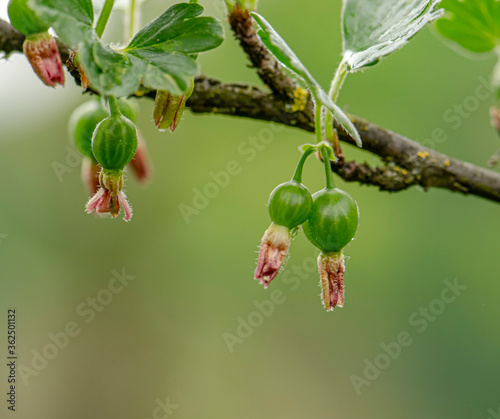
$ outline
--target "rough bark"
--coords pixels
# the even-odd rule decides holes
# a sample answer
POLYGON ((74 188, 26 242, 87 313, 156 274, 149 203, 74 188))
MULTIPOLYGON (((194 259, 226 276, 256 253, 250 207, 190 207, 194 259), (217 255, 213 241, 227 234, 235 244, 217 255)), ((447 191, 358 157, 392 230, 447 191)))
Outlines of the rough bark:
MULTIPOLYGON (((427 188, 442 188, 466 194, 472 194, 500 203, 500 174, 448 156, 423 146, 401 135, 380 127, 359 117, 350 116, 363 140, 363 149, 381 157, 385 164, 378 167, 371 167, 367 164, 353 161, 337 165, 332 163, 332 169, 344 179, 378 187, 382 190, 395 192, 417 185, 427 188)), ((276 122, 311 132, 314 132, 313 113, 313 104, 310 99, 300 110, 293 111, 290 102, 296 87, 294 81, 287 76, 273 57, 267 52, 250 25, 249 17, 243 14, 230 19, 235 35, 263 80, 270 89, 270 93, 245 84, 226 84, 210 78, 200 77, 195 80, 195 89, 187 104, 192 112, 229 115, 276 122)), ((17 31, 8 23, 0 19, 0 50, 7 54, 14 52, 22 52, 23 35, 17 31)), ((64 62, 69 56, 69 48, 59 42, 59 49, 64 62)), ((339 129, 340 140, 352 144, 352 140, 343 130, 339 129)), ((154 98, 155 92, 150 92, 149 96, 154 98)), ((78 84, 78 76, 74 75, 78 84)))

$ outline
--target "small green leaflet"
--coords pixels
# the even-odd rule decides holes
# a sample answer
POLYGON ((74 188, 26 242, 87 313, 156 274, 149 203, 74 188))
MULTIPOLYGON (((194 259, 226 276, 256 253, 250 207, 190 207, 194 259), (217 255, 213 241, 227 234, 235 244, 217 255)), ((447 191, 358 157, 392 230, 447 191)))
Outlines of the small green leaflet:
POLYGON ((127 56, 134 62, 134 66, 140 69, 140 77, 143 85, 154 90, 166 90, 175 95, 179 95, 189 87, 191 80, 196 74, 198 67, 196 61, 189 56, 176 52, 167 52, 159 54, 155 51, 149 51, 146 49, 128 52, 127 56))
POLYGON ((126 48, 127 51, 147 48, 151 50, 153 48, 160 51, 174 51, 186 53, 193 53, 205 51, 212 49, 220 45, 223 40, 223 30, 221 24, 215 19, 211 17, 198 17, 203 11, 203 7, 194 3, 180 3, 171 7, 159 17, 147 25, 136 34, 130 43, 126 48))
POLYGON ((125 55, 115 51, 103 44, 96 38, 91 42, 85 42, 81 44, 78 53, 78 60, 91 84, 92 88, 97 91, 102 95, 112 95, 118 97, 125 97, 130 95, 136 91, 140 85, 140 74, 137 67, 133 65, 130 59, 125 55))
POLYGON ((304 154, 309 154, 313 152, 318 151, 324 148, 326 150, 328 157, 329 160, 333 161, 337 161, 337 157, 335 155, 331 146, 331 145, 324 141, 320 142, 322 143, 314 144, 304 144, 299 147, 299 151, 303 153, 304 154))
POLYGON ((28 0, 28 5, 37 15, 46 24, 53 27, 60 39, 74 48, 82 41, 92 36, 93 28, 93 10, 91 0, 28 0))
POLYGON ((444 16, 437 21, 437 29, 443 36, 454 41, 464 48, 473 52, 482 53, 491 51, 500 44, 500 2, 497 0, 443 0, 442 6, 445 10, 444 16))
POLYGON ((337 121, 352 137, 360 148, 362 143, 359 134, 351 121, 347 116, 331 99, 319 85, 305 66, 301 62, 296 55, 265 18, 255 12, 251 12, 252 16, 259 25, 261 29, 257 32, 265 45, 272 54, 286 67, 302 78, 311 90, 314 97, 322 103, 337 121))
POLYGON ((353 72, 363 67, 375 64, 383 57, 395 51, 403 46, 427 24, 441 16, 442 11, 437 8, 441 0, 344 0, 343 4, 342 19, 343 45, 343 59, 349 72, 353 72))

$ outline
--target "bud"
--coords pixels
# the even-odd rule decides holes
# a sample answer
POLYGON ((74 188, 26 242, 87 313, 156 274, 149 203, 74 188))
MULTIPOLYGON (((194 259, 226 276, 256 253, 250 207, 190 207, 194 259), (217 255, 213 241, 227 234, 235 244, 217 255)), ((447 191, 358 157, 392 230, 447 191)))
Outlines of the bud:
POLYGON ((142 183, 146 183, 151 176, 151 166, 146 144, 146 143, 141 134, 138 131, 137 140, 137 149, 135 154, 131 161, 128 164, 128 166, 133 172, 138 181, 142 183))
POLYGON ((266 289, 273 278, 274 279, 278 273, 288 252, 291 238, 290 230, 286 227, 277 225, 272 223, 262 238, 261 243, 257 266, 254 278, 259 280, 259 284, 263 284, 266 289))
POLYGON ((345 271, 344 257, 342 252, 333 252, 329 253, 325 252, 321 252, 317 260, 320 277, 320 285, 322 289, 322 298, 324 307, 328 311, 332 311, 336 306, 343 307, 344 303, 344 288, 343 275, 345 271))
POLYGON ((56 84, 64 85, 64 73, 60 56, 55 39, 47 32, 27 36, 23 44, 23 50, 33 69, 44 84, 54 88, 56 84))
POLYGON ((90 196, 96 194, 99 188, 99 179, 101 167, 98 164, 94 159, 83 155, 82 164, 82 170, 81 175, 82 181, 87 188, 88 192, 90 196))
POLYGON ((155 124, 159 130, 164 130, 168 129, 172 132, 176 129, 180 122, 183 111, 187 100, 192 94, 194 87, 194 81, 191 79, 189 86, 181 95, 173 95, 166 91, 158 90, 156 94, 154 106, 153 116, 155 124))
POLYGON ((123 186, 123 175, 122 171, 107 171, 103 170, 100 175, 99 182, 101 187, 89 201, 86 206, 86 212, 90 214, 94 210, 99 214, 106 213, 110 213, 114 219, 120 212, 121 207, 123 207, 125 221, 130 221, 132 215, 132 211, 125 195, 122 190, 123 186))

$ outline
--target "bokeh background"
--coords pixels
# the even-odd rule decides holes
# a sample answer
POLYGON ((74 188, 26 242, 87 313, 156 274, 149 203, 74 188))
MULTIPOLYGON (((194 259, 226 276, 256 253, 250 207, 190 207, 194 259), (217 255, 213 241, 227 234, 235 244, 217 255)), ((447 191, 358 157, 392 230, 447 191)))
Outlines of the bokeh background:
MULTIPOLYGON (((75 322, 80 332, 32 375, 19 376, 17 419, 109 418, 142 419, 155 417, 196 418, 425 418, 487 418, 500 407, 499 259, 500 207, 494 203, 441 190, 411 190, 393 195, 356 184, 337 183, 355 197, 362 212, 358 234, 347 249, 346 306, 326 314, 320 302, 317 272, 312 264, 317 252, 301 233, 293 243, 285 270, 266 291, 252 280, 260 238, 270 222, 266 207, 269 191, 290 178, 298 157, 297 146, 314 138, 293 128, 279 128, 264 122, 186 112, 176 134, 158 133, 152 122, 152 101, 140 100, 140 129, 146 138, 155 170, 153 181, 144 189, 129 175, 126 190, 135 212, 132 222, 97 218, 83 213, 87 196, 80 179, 80 169, 71 156, 66 124, 74 108, 87 99, 68 75, 65 89, 47 89, 36 78, 22 55, 0 61, 0 241, 1 365, 5 365, 7 307, 18 308, 19 363, 30 369, 36 353, 50 352, 50 334, 62 333, 69 322, 75 322), (181 214, 179 204, 192 205, 195 189, 201 190, 234 159, 242 170, 187 224, 181 214), (123 270, 135 278, 89 321, 77 311, 90 298, 105 297, 113 272, 123 270), (447 280, 467 287, 432 320, 422 320, 421 308, 436 311, 447 280), (393 343, 401 332, 408 332, 412 343, 386 365, 381 344, 393 343), (238 148, 252 137, 268 139, 251 162, 238 148), (271 316, 258 316, 256 304, 269 299, 275 289, 283 293, 271 316), (381 361, 385 369, 365 375, 366 364, 381 361), (237 326, 250 320, 255 325, 250 332, 237 326), (355 388, 353 375, 369 380, 355 388), (58 177, 56 172, 62 165, 68 168, 58 177)), ((500 144, 489 122, 488 110, 494 96, 474 102, 475 90, 490 75, 495 59, 470 60, 447 47, 429 27, 404 48, 368 71, 348 77, 339 102, 347 110, 424 143, 436 128, 444 130, 447 140, 433 145, 440 151, 482 166, 500 144), (457 126, 442 115, 465 102, 478 104, 457 126)), ((261 0, 260 11, 274 25, 326 88, 340 57, 340 1, 261 0)), ((200 57, 203 73, 230 82, 246 82, 261 85, 226 26, 226 40, 221 48, 200 57)), ((322 166, 313 159, 306 165, 304 181, 312 192, 324 188, 322 166)), ((153 0, 143 4, 143 21, 151 20, 174 2, 153 0)), ((122 15, 116 11, 106 36, 119 41, 122 15)), ((345 145, 346 157, 378 163, 375 157, 345 145)), ((223 19, 221 3, 201 1, 209 13, 223 19)), ((0 376, 1 400, 6 399, 8 369, 2 366, 0 376)), ((7 1, 1 0, 0 15, 5 18, 7 1)), ((8 417, 7 404, 2 400, 1 417, 8 417)))

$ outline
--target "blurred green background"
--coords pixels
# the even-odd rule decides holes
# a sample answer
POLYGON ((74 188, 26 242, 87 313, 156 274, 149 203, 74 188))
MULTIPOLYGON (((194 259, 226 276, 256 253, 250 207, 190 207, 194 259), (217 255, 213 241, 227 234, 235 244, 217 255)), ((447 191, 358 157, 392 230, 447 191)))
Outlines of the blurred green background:
MULTIPOLYGON (((356 184, 337 183, 356 197, 361 213, 358 235, 347 249, 346 306, 326 314, 320 302, 317 273, 312 262, 318 253, 301 233, 293 242, 285 271, 265 290, 252 280, 260 238, 270 222, 266 207, 268 195, 276 185, 289 179, 299 156, 296 147, 314 137, 292 128, 278 128, 252 161, 237 148, 251 137, 266 136, 274 126, 267 123, 221 116, 185 114, 176 134, 158 133, 152 122, 152 101, 141 100, 140 129, 146 138, 155 170, 153 182, 144 189, 130 175, 125 189, 135 211, 131 224, 84 214, 87 197, 80 181, 80 166, 68 165, 67 121, 73 109, 87 99, 67 74, 66 89, 50 90, 38 81, 21 54, 0 62, 1 135, 0 140, 0 305, 1 313, 0 354, 5 365, 7 307, 18 308, 19 362, 30 369, 36 353, 48 352, 52 357, 42 369, 18 382, 17 419, 109 418, 140 419, 156 417, 195 418, 423 418, 486 418, 499 409, 500 365, 498 242, 500 223, 498 204, 441 190, 411 190, 393 195, 356 184), (192 205, 194 189, 202 189, 234 159, 243 170, 186 224, 178 205, 192 205), (90 320, 79 311, 89 298, 105 298, 114 270, 136 277, 90 320), (50 336, 60 333, 73 321, 81 332, 53 355, 50 336), (380 345, 393 343, 401 332, 408 332, 412 343, 390 360, 380 345), (442 291, 455 280, 465 288, 452 304, 439 304, 442 291), (255 304, 269 299, 274 289, 284 293, 268 317, 259 314, 255 304), (242 339, 241 321, 256 324, 242 339), (366 364, 378 362, 382 369, 365 373, 366 364), (67 165, 61 181, 53 168, 67 165), (354 387, 353 375, 368 381, 354 387), (227 345, 229 333, 242 340, 227 345), (436 315, 424 321, 422 308, 436 315)), ((488 109, 494 97, 482 101, 457 127, 442 116, 455 105, 469 101, 482 77, 488 80, 495 59, 469 60, 446 47, 428 27, 404 48, 370 70, 348 77, 339 102, 348 111, 424 143, 436 128, 444 129, 448 140, 434 146, 440 151, 482 166, 500 144, 489 122, 488 109)), ((340 1, 316 1, 305 6, 298 0, 261 0, 260 9, 326 87, 340 56, 340 1)), ((203 73, 227 81, 260 84, 226 25, 226 40, 222 47, 200 57, 203 73)), ((306 166, 304 181, 312 192, 323 188, 323 170, 313 159, 306 166)), ((144 5, 143 19, 148 22, 174 2, 152 0, 144 5)), ((377 163, 373 156, 345 145, 346 157, 377 163)), ((117 11, 106 35, 121 39, 120 15, 117 11)), ((224 19, 219 3, 201 0, 209 13, 224 19)), ((0 376, 2 399, 6 399, 8 369, 2 366, 0 376)), ((2 400, 1 418, 10 414, 2 400)), ((1 14, 5 17, 7 0, 2 0, 1 14)))

